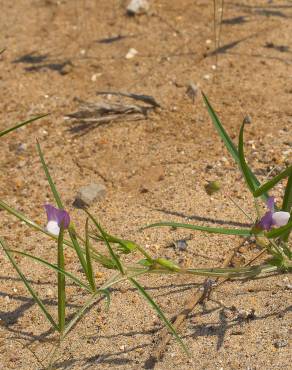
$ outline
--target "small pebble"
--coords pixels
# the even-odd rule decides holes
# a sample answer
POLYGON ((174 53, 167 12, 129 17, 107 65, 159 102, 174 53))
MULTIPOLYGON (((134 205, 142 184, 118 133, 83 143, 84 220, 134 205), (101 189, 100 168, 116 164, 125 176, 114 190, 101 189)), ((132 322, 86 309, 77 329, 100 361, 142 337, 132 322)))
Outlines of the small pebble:
POLYGON ((25 143, 20 143, 17 147, 16 151, 18 154, 23 152, 27 150, 27 144, 25 143))
POLYGON ((97 78, 101 76, 103 74, 101 73, 95 73, 97 74, 93 74, 91 78, 91 81, 94 82, 98 79, 97 78))
POLYGON ((138 53, 138 51, 136 49, 132 48, 131 47, 125 57, 127 59, 131 59, 137 55, 138 53))
POLYGON ((91 184, 81 187, 77 194, 76 198, 74 202, 74 206, 78 208, 83 208, 86 206, 90 206, 95 201, 104 197, 106 193, 106 188, 103 184, 99 184, 91 183, 91 184))
POLYGON ((179 240, 174 241, 174 243, 173 243, 176 249, 178 249, 180 251, 186 251, 187 249, 187 245, 188 247, 187 241, 183 239, 179 240))
POLYGON ((284 339, 280 340, 278 340, 273 343, 275 347, 275 348, 279 349, 277 348, 282 348, 287 346, 288 344, 288 340, 284 339))
POLYGON ((148 12, 150 7, 148 0, 131 0, 127 7, 127 14, 131 16, 135 15, 139 15, 144 14, 148 12))
POLYGON ((50 288, 48 288, 46 294, 48 297, 52 297, 54 294, 52 289, 50 288))

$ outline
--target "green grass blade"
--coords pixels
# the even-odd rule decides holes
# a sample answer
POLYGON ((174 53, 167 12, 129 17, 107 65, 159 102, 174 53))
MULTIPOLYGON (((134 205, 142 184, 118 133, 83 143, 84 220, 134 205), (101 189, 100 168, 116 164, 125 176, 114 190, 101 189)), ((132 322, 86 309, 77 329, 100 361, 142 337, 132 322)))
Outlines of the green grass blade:
MULTIPOLYGON (((282 210, 290 213, 291 215, 292 207, 292 171, 289 176, 287 184, 285 190, 282 206, 282 210)), ((289 238, 290 231, 288 231, 281 236, 283 237, 281 237, 284 242, 287 242, 289 238)))
POLYGON ((184 273, 188 273, 200 276, 217 277, 234 279, 237 278, 251 278, 262 273, 266 273, 271 272, 276 270, 275 266, 267 265, 256 265, 248 267, 230 268, 222 268, 198 269, 194 269, 190 268, 183 271, 184 273))
MULTIPOLYGON (((58 273, 58 280, 57 278, 58 286, 58 313, 59 329, 61 334, 63 334, 65 326, 65 311, 66 307, 65 282, 65 278, 64 274, 58 273)), ((64 252, 63 247, 63 242, 64 228, 62 224, 60 230, 58 237, 58 246, 57 261, 59 269, 65 270, 64 252)))
POLYGON ((50 114, 44 114, 19 123, 14 126, 4 130, 0 132, 0 137, 1 137, 15 130, 32 122, 47 116, 50 114))
POLYGON ((240 163, 241 170, 244 176, 246 182, 251 192, 254 193, 255 189, 254 182, 251 175, 251 172, 246 162, 244 152, 244 143, 243 139, 244 129, 245 124, 243 123, 240 130, 238 147, 238 151, 240 163))
POLYGON ((119 271, 123 274, 124 274, 124 270, 120 261, 118 257, 113 250, 107 238, 107 236, 106 232, 102 229, 100 225, 90 213, 85 209, 84 210, 95 225, 101 234, 103 239, 106 244, 110 254, 116 265, 119 271))
POLYGON ((86 237, 85 245, 86 257, 87 267, 88 277, 89 283, 93 291, 96 291, 96 287, 93 270, 91 259, 91 255, 90 248, 89 240, 88 223, 88 218, 86 219, 85 230, 85 239, 86 237))
MULTIPOLYGON (((153 261, 153 259, 141 246, 134 242, 130 240, 126 240, 115 237, 106 232, 107 238, 107 239, 110 243, 114 243, 119 245, 118 248, 122 253, 127 254, 132 252, 136 250, 139 250, 141 254, 145 256, 147 260, 152 261, 153 261)), ((98 234, 94 236, 90 235, 91 238, 97 241, 101 241, 104 239, 99 235, 98 234)))
MULTIPOLYGON (((291 231, 292 227, 292 220, 289 222, 284 226, 277 228, 274 229, 270 231, 266 234, 268 238, 272 239, 273 238, 279 237, 283 235, 285 235, 291 231)), ((291 220, 291 217, 290 218, 291 220)))
POLYGON ((47 310, 45 306, 41 300, 38 296, 38 295, 32 287, 18 266, 13 257, 9 252, 5 242, 4 240, 0 238, 0 243, 5 253, 16 271, 26 287, 29 292, 44 314, 55 330, 59 331, 59 328, 53 318, 47 310))
POLYGON ((48 168, 45 161, 44 156, 41 149, 39 142, 37 140, 37 149, 42 165, 43 168, 46 175, 46 177, 52 192, 55 200, 57 204, 60 209, 64 209, 63 204, 57 190, 55 185, 53 181, 48 168))
POLYGON ((8 249, 8 252, 18 254, 31 259, 42 264, 58 273, 60 273, 72 280, 79 286, 86 289, 87 291, 91 292, 91 290, 89 286, 88 286, 80 280, 74 275, 69 272, 64 270, 53 264, 49 263, 49 262, 38 257, 32 255, 28 253, 12 249, 8 249))
MULTIPOLYGON (((254 196, 257 197, 261 195, 266 192, 272 188, 279 182, 286 177, 291 176, 292 174, 292 165, 288 167, 283 171, 279 174, 274 177, 269 181, 262 185, 254 191, 254 196)), ((290 190, 292 194, 292 190, 290 188, 290 190)), ((289 196, 292 198, 292 195, 289 196)), ((292 185, 291 183, 291 187, 292 189, 292 185)))
POLYGON ((287 184, 285 190, 284 198, 283 199, 282 210, 288 212, 290 212, 292 207, 292 172, 290 172, 290 173, 287 184))
MULTIPOLYGON (((203 99, 206 105, 208 112, 215 127, 220 136, 224 143, 227 149, 237 164, 240 166, 240 159, 238 151, 231 139, 225 130, 220 120, 211 105, 206 95, 202 92, 203 99)), ((248 170, 251 178, 255 187, 259 187, 260 183, 249 167, 248 166, 248 170)), ((267 194, 263 194, 262 197, 265 200, 267 200, 268 196, 267 194)))
POLYGON ((251 234, 251 230, 247 229, 236 229, 216 228, 212 227, 200 226, 190 224, 171 222, 157 222, 159 223, 154 223, 146 226, 142 228, 143 230, 148 228, 157 227, 161 227, 165 226, 167 227, 184 228, 193 230, 204 231, 209 233, 224 234, 231 235, 250 236, 251 234))
POLYGON ((240 161, 238 152, 234 144, 225 130, 222 124, 214 110, 208 100, 207 96, 202 92, 203 99, 206 105, 209 114, 215 127, 229 152, 232 156, 236 162, 236 163, 240 165, 240 161))
POLYGON ((157 313, 166 326, 176 339, 182 347, 185 352, 189 355, 191 355, 190 354, 186 346, 182 340, 177 333, 175 329, 171 323, 166 317, 160 308, 157 304, 141 285, 133 278, 129 278, 129 280, 132 284, 139 292, 142 296, 152 307, 157 313))
POLYGON ((69 226, 69 230, 68 228, 69 234, 73 247, 75 250, 81 265, 84 272, 87 278, 87 279, 89 283, 88 274, 88 273, 86 261, 84 255, 84 253, 80 245, 79 244, 75 230, 73 227, 74 226, 69 226))

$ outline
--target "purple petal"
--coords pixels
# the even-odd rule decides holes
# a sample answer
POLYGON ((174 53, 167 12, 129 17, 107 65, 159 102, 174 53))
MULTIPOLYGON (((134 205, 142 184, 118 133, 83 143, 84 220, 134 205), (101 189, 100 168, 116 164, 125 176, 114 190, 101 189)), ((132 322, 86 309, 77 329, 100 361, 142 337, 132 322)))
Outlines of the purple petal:
POLYGON ((269 210, 273 213, 274 211, 274 204, 275 202, 274 197, 269 197, 266 203, 267 206, 269 210))
POLYGON ((53 206, 49 204, 47 204, 43 207, 45 207, 47 215, 48 221, 55 221, 60 227, 63 222, 63 226, 65 229, 68 228, 68 227, 70 223, 70 217, 68 213, 64 210, 56 208, 53 206))
POLYGON ((62 223, 65 230, 66 229, 69 227, 70 221, 70 217, 68 213, 64 210, 56 210, 58 211, 57 216, 57 221, 59 226, 61 226, 62 223))
POLYGON ((48 204, 44 205, 44 206, 46 210, 48 222, 51 221, 57 221, 57 213, 58 209, 53 206, 49 204, 48 204))
POLYGON ((273 213, 272 211, 268 211, 261 219, 258 223, 257 225, 262 229, 267 231, 270 230, 273 224, 273 220, 272 215, 273 217, 273 213))

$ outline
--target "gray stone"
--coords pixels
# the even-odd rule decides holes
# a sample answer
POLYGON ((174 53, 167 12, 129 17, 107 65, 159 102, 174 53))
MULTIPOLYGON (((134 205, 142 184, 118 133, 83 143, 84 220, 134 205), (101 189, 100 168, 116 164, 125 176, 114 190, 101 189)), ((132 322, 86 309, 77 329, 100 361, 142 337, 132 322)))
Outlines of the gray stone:
POLYGON ((106 192, 106 188, 103 184, 99 184, 91 183, 91 184, 81 187, 77 194, 76 198, 74 202, 74 206, 78 208, 83 208, 89 206, 95 202, 97 200, 101 199, 105 196, 106 192))

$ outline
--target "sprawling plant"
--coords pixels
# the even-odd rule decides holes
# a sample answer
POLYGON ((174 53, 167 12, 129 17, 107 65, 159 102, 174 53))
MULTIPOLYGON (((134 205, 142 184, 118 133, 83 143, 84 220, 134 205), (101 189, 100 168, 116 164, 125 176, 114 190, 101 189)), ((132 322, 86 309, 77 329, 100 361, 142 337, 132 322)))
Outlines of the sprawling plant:
MULTIPOLYGON (((56 205, 49 204, 45 205, 48 221, 46 227, 39 225, 0 199, 0 207, 33 229, 56 241, 56 263, 52 263, 41 258, 23 251, 10 249, 4 239, 0 237, 0 243, 5 253, 31 295, 51 325, 57 331, 59 340, 52 353, 48 367, 52 367, 55 352, 60 344, 91 305, 103 295, 110 304, 110 287, 123 281, 128 281, 144 298, 157 313, 184 350, 188 352, 187 348, 177 333, 174 327, 154 300, 139 282, 138 276, 148 274, 179 274, 221 277, 232 279, 241 278, 252 278, 260 274, 265 274, 273 272, 286 272, 292 269, 291 258, 292 254, 288 244, 289 234, 292 228, 292 224, 290 220, 292 200, 292 166, 287 167, 284 171, 263 184, 260 183, 246 162, 243 142, 244 122, 241 126, 237 148, 233 143, 216 114, 205 95, 202 95, 213 123, 229 152, 241 171, 246 184, 254 197, 257 219, 253 220, 252 227, 244 229, 214 227, 172 222, 158 222, 147 226, 142 229, 167 226, 165 227, 185 228, 197 231, 254 238, 262 250, 260 254, 266 253, 267 257, 264 263, 234 268, 184 268, 177 263, 164 257, 155 258, 144 248, 132 241, 119 238, 108 233, 88 210, 84 209, 86 216, 86 221, 83 235, 77 232, 64 206, 51 175, 39 143, 37 143, 37 150, 47 180, 52 192, 56 205), (57 303, 58 309, 57 320, 50 314, 47 308, 19 267, 14 258, 15 253, 40 263, 56 272, 58 277, 57 283, 58 297, 57 303), (66 294, 66 283, 68 279, 88 293, 88 299, 70 320, 66 315, 67 303, 66 294), (83 273, 83 279, 79 278, 65 267, 64 248, 72 248, 75 252, 83 273), (276 209, 273 198, 268 193, 277 183, 288 176, 281 209, 276 209), (112 272, 110 277, 102 286, 97 286, 95 279, 96 262, 112 272), (142 256, 134 265, 126 265, 123 260, 123 255, 135 252, 142 256), (264 215, 260 214, 258 203, 260 198, 266 203, 268 210, 264 215), (99 253, 95 245, 100 242, 104 243, 107 249, 107 253, 99 253)), ((28 121, 0 133, 1 136, 30 121, 28 121)))

